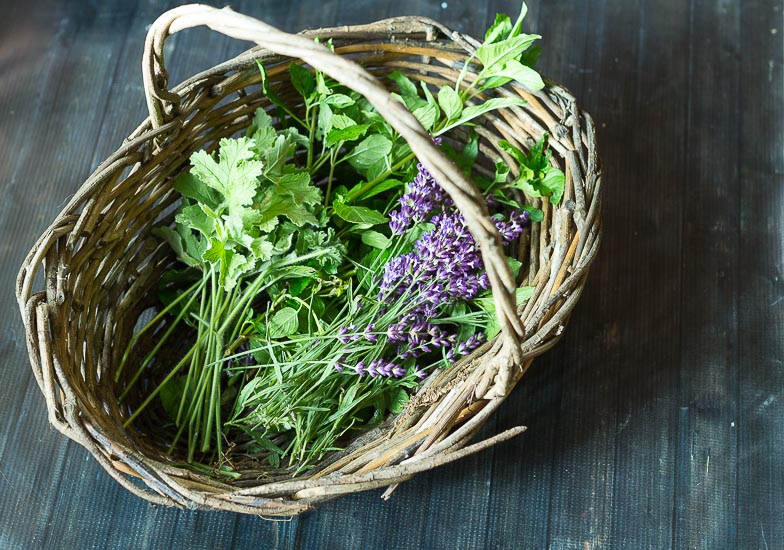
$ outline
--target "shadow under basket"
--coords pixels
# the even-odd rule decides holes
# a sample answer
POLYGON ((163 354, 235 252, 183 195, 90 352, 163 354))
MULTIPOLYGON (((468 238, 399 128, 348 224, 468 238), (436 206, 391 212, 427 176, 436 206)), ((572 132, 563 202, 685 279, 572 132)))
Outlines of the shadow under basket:
MULTIPOLYGON (((478 42, 427 18, 401 17, 358 26, 314 30, 291 35, 234 12, 201 6, 182 6, 164 14, 148 31, 143 68, 150 117, 91 175, 33 247, 20 270, 16 290, 33 371, 46 400, 49 420, 59 431, 86 448, 115 479, 132 492, 154 503, 273 516, 297 515, 339 495, 395 485, 420 472, 442 465, 520 433, 524 428, 515 428, 476 444, 469 441, 515 386, 535 357, 556 344, 583 287, 600 242, 600 172, 595 149, 593 124, 568 91, 551 82, 540 92, 531 92, 512 83, 487 93, 487 97, 521 97, 527 103, 485 114, 475 122, 481 145, 476 170, 492 170, 495 160, 502 157, 516 176, 519 168, 497 143, 503 139, 525 150, 548 132, 553 161, 566 175, 565 193, 559 206, 528 199, 545 213, 543 221, 531 224, 515 255, 523 265, 517 281, 512 278, 481 194, 433 143, 419 123, 384 89, 385 76, 395 70, 433 87, 453 85, 478 42), (114 377, 128 343, 156 303, 156 289, 163 273, 178 264, 171 249, 150 233, 155 225, 169 219, 179 200, 171 180, 188 167, 189 155, 245 130, 258 107, 270 107, 262 91, 257 59, 265 65, 270 88, 296 104, 287 66, 294 59, 321 70, 364 95, 409 143, 413 152, 455 201, 480 247, 497 306, 502 333, 467 357, 427 378, 402 413, 344 442, 344 450, 331 452, 311 469, 297 475, 274 469, 261 459, 235 462, 233 479, 184 466, 182 456, 166 454, 172 437, 150 413, 142 423, 123 428, 139 398, 117 402, 123 383, 114 377), (202 24, 230 36, 259 45, 168 90, 162 44, 169 34, 202 24), (533 286, 533 296, 521 309, 513 296, 517 285, 533 286), (316 36, 334 41, 334 54, 313 40, 316 36)), ((464 81, 477 78, 470 68, 464 81)))

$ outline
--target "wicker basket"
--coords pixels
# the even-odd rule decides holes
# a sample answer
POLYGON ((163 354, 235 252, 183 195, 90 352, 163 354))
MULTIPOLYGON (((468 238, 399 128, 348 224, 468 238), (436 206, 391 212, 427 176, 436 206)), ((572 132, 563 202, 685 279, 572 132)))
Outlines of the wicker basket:
MULTIPOLYGON (((516 285, 507 266, 496 230, 479 191, 439 150, 413 116, 383 88, 382 77, 395 69, 434 86, 455 83, 464 62, 479 42, 423 17, 394 18, 367 25, 315 30, 291 35, 230 10, 194 5, 171 9, 149 29, 142 70, 150 116, 87 180, 30 251, 19 274, 16 291, 26 330, 26 339, 36 380, 46 399, 49 420, 57 429, 86 448, 116 480, 134 493, 154 503, 276 516, 298 514, 336 496, 396 484, 419 472, 442 465, 521 432, 518 427, 479 443, 467 443, 498 406, 537 356, 555 345, 579 296, 600 241, 600 177, 595 149, 593 124, 567 91, 553 83, 535 94, 510 84, 493 92, 500 96, 522 97, 528 104, 485 115, 476 129, 481 138, 479 169, 500 156, 518 170, 497 144, 500 138, 525 148, 548 131, 554 160, 566 174, 566 190, 560 207, 541 204, 545 220, 534 224, 520 246, 521 283, 536 287, 531 300, 518 312, 513 296, 516 285), (118 389, 113 374, 141 316, 155 304, 153 297, 161 274, 177 263, 171 250, 150 234, 151 228, 169 215, 179 199, 170 181, 187 167, 189 155, 245 128, 257 107, 269 105, 261 91, 257 58, 267 67, 268 83, 281 97, 296 101, 287 73, 288 62, 297 58, 366 96, 410 145, 415 154, 454 199, 482 251, 502 329, 498 337, 448 369, 430 375, 403 413, 348 442, 345 450, 330 454, 313 469, 296 476, 264 468, 258 460, 235 465, 239 479, 197 473, 166 454, 167 436, 154 421, 126 430, 122 426, 132 407, 117 404, 118 389), (162 45, 168 35, 199 25, 261 45, 191 78, 168 92, 162 45), (333 39, 335 54, 313 40, 316 36, 333 39)), ((466 82, 476 77, 469 70, 466 82)))

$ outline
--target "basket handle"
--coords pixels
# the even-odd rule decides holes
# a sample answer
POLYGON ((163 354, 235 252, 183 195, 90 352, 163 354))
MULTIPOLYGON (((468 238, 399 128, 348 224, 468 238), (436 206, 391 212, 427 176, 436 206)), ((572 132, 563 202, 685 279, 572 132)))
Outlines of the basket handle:
MULTIPOLYGON (((479 245, 493 295, 504 345, 497 364, 496 385, 507 380, 512 363, 519 363, 519 343, 524 333, 524 327, 516 310, 515 281, 505 259, 500 236, 489 214, 484 198, 472 182, 433 142, 431 137, 407 108, 397 100, 369 73, 358 64, 335 53, 323 45, 301 35, 289 34, 251 17, 234 12, 228 7, 220 9, 200 4, 191 4, 175 8, 161 15, 150 28, 146 38, 142 64, 144 88, 152 125, 154 129, 165 123, 165 106, 167 102, 178 102, 180 97, 166 89, 166 74, 163 55, 164 40, 170 35, 192 27, 205 26, 230 37, 255 43, 279 55, 300 59, 351 89, 363 95, 406 141, 415 155, 448 194, 464 217, 467 227, 479 245)), ((498 396, 506 391, 505 387, 495 389, 491 396, 498 396)), ((483 390, 489 385, 486 380, 483 390)))

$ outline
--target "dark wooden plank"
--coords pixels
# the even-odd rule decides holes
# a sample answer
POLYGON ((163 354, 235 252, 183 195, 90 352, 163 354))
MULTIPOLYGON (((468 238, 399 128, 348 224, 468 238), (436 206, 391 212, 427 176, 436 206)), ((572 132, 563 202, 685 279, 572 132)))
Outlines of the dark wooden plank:
POLYGON ((692 5, 689 57, 689 110, 686 129, 687 169, 683 186, 682 329, 676 467, 675 472, 676 488, 673 543, 674 547, 729 548, 736 542, 736 491, 735 474, 737 465, 736 430, 731 426, 737 415, 737 358, 736 289, 739 282, 737 271, 731 267, 738 255, 739 189, 738 184, 739 78, 739 5, 714 3, 695 0, 692 5))
MULTIPOLYGON (((10 166, 12 171, 8 180, 4 181, 6 194, 0 225, 9 247, 3 250, 4 268, 2 275, 3 287, 11 290, 16 270, 28 248, 89 167, 89 155, 73 154, 74 151, 91 151, 102 117, 108 88, 120 46, 111 27, 124 11, 106 4, 106 9, 118 16, 104 18, 101 32, 93 32, 85 20, 95 15, 86 10, 81 11, 81 18, 55 7, 32 1, 26 6, 30 17, 13 40, 14 46, 4 84, 15 97, 9 98, 13 119, 8 131, 24 127, 20 145, 10 166), (25 63, 42 86, 26 80, 25 63), (27 48, 42 52, 39 59, 27 57, 27 48), (32 94, 28 104, 17 103, 25 92, 32 94), (15 92, 13 85, 30 86, 15 92), (35 44, 38 40, 46 49, 40 51, 35 44), (15 71, 20 80, 10 77, 15 71)), ((11 341, 13 346, 4 358, 12 368, 3 369, 0 375, 4 421, 13 419, 13 423, 3 431, 0 467, 4 498, 0 504, 0 516, 12 520, 10 528, 0 530, 3 544, 16 548, 42 545, 47 537, 58 488, 68 473, 65 469, 66 441, 48 427, 43 401, 29 371, 22 337, 18 334, 18 313, 9 293, 3 293, 4 348, 11 341), (24 397, 23 402, 6 395, 7 389, 24 397), (10 329, 12 337, 5 339, 10 329)))
POLYGON ((781 489, 784 485, 784 367, 784 264, 784 137, 784 55, 782 51, 782 18, 784 7, 779 0, 743 2, 740 34, 743 38, 740 79, 741 133, 739 144, 741 162, 740 233, 740 255, 733 266, 737 273, 739 382, 737 434, 738 442, 738 548, 784 548, 784 502, 781 497, 781 489))
MULTIPOLYGON (((580 319, 579 307, 567 331, 566 342, 538 359, 497 413, 496 431, 522 424, 528 427, 527 432, 495 450, 488 527, 488 546, 495 548, 547 548, 555 445, 560 417, 560 403, 565 371, 563 348, 571 345, 571 338, 586 326, 580 319)), ((587 38, 592 35, 591 28, 586 22, 591 20, 590 6, 585 2, 576 7, 573 3, 560 1, 532 4, 527 17, 528 30, 542 35, 540 69, 545 75, 575 91, 579 102, 584 100, 581 90, 584 76, 591 73, 594 61, 583 46, 587 38)), ((495 11, 514 13, 515 7, 513 2, 497 2, 495 11)))

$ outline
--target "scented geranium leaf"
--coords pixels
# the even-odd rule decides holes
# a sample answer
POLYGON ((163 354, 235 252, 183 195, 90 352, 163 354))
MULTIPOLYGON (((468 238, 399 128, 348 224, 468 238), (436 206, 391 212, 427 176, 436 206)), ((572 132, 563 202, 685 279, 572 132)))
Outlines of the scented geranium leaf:
POLYGON ((388 218, 378 211, 362 206, 350 206, 340 202, 333 202, 333 208, 337 216, 346 221, 354 223, 364 223, 374 225, 389 222, 388 218))
POLYGON ((295 204, 303 204, 312 205, 319 204, 322 199, 321 190, 313 185, 310 174, 306 171, 294 171, 285 173, 275 180, 277 193, 290 196, 295 204))
POLYGON ((447 118, 447 120, 454 120, 460 117, 463 107, 463 102, 458 93, 452 88, 445 85, 438 91, 438 102, 447 118))
POLYGON ((378 134, 374 134, 367 137, 354 147, 352 151, 343 158, 348 159, 351 165, 358 169, 367 168, 385 158, 390 152, 392 148, 392 142, 386 137, 378 134))
POLYGON ((277 194, 273 189, 268 189, 259 204, 257 208, 261 216, 259 222, 259 227, 262 231, 269 232, 277 225, 279 216, 285 216, 294 224, 300 227, 306 224, 318 225, 318 221, 314 214, 302 204, 298 204, 293 201, 291 197, 277 194))
POLYGON ((232 251, 227 250, 225 258, 221 265, 221 273, 220 284, 227 290, 232 290, 237 284, 241 276, 253 269, 254 265, 254 261, 249 259, 243 255, 232 251))
POLYGON ((223 138, 220 142, 220 160, 216 162, 214 158, 205 151, 198 151, 191 156, 192 174, 198 178, 208 186, 220 192, 229 207, 248 205, 252 202, 258 186, 257 178, 262 174, 263 164, 254 159, 253 141, 244 137, 236 139, 223 138))
POLYGON ((210 241, 210 246, 203 252, 202 259, 205 261, 214 264, 224 261, 226 256, 226 250, 223 242, 216 238, 212 238, 210 241))
POLYGON ((181 209, 179 213, 175 216, 175 221, 180 224, 190 229, 197 230, 206 237, 211 237, 215 232, 215 219, 207 214, 201 205, 190 205, 181 209))
POLYGON ((506 98, 492 98, 478 105, 473 105, 465 108, 462 113, 461 117, 457 121, 452 121, 444 128, 438 131, 435 135, 438 136, 458 126, 463 125, 480 116, 488 112, 499 109, 523 105, 527 102, 518 98, 506 98))
POLYGON ((275 252, 275 245, 264 237, 259 237, 252 240, 250 244, 249 248, 254 258, 261 261, 266 261, 272 258, 275 252))
POLYGON ((296 90, 304 99, 308 100, 315 90, 316 85, 314 76, 311 72, 298 63, 292 61, 289 66, 290 78, 293 85, 296 90))
POLYGON ((289 336, 297 332, 299 326, 297 312, 294 308, 289 307, 285 307, 275 313, 270 320, 268 330, 268 336, 271 338, 281 338, 289 336))
POLYGON ((366 124, 359 124, 342 129, 333 128, 326 136, 325 142, 328 147, 332 147, 344 141, 353 141, 364 136, 370 126, 366 124))
POLYGON ((213 208, 217 208, 222 199, 216 192, 199 179, 189 172, 186 172, 179 175, 174 181, 173 186, 176 191, 182 195, 208 205, 213 208))
MULTIPOLYGON (((200 260, 201 254, 193 255, 192 250, 188 250, 187 242, 183 238, 178 232, 167 226, 162 226, 153 229, 152 234, 167 242, 175 253, 178 259, 190 267, 195 267, 201 264, 200 260)), ((195 237, 187 230, 188 235, 195 241, 195 237)))
POLYGON ((390 246, 391 242, 389 238, 383 234, 372 230, 367 230, 362 232, 361 237, 362 242, 367 245, 376 248, 383 250, 390 246))
POLYGON ((264 165, 264 174, 271 178, 282 173, 283 168, 288 160, 293 154, 299 141, 300 136, 295 128, 289 128, 279 133, 271 147, 258 151, 264 165))

